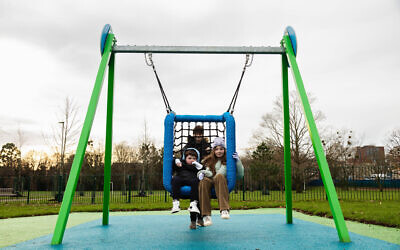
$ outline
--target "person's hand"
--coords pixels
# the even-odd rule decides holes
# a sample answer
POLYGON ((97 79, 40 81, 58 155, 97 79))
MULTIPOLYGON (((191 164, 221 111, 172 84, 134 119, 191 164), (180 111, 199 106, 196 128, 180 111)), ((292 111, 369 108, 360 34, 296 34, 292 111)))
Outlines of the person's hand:
POLYGON ((204 173, 202 172, 201 171, 198 175, 198 179, 201 180, 204 178, 204 173))
POLYGON ((180 160, 179 159, 175 159, 175 165, 179 167, 182 167, 182 164, 180 160))
POLYGON ((197 174, 198 179, 201 180, 205 177, 205 172, 204 174, 205 170, 200 170, 197 174))
POLYGON ((195 166, 197 170, 199 170, 203 168, 203 165, 201 164, 196 161, 195 161, 191 164, 195 166))
POLYGON ((236 152, 234 153, 233 153, 232 157, 237 160, 240 160, 239 156, 237 152, 236 152))

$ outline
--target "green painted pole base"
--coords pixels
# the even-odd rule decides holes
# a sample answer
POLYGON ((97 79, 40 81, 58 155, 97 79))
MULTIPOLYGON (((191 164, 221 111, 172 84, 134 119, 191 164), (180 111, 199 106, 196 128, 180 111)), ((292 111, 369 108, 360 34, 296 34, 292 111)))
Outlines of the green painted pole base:
POLYGON ((73 198, 76 188, 84 156, 86 149, 98 102, 100 95, 106 68, 110 56, 114 38, 114 34, 109 34, 107 39, 104 53, 102 57, 92 94, 79 140, 76 152, 71 169, 61 206, 58 216, 54 232, 51 243, 53 245, 61 244, 65 230, 69 215, 73 198))
POLYGON ((291 69, 302 104, 308 126, 309 132, 319 167, 321 175, 328 198, 329 203, 333 216, 339 238, 341 242, 351 242, 349 235, 338 199, 332 178, 330 173, 329 168, 322 145, 315 122, 302 80, 289 36, 285 35, 283 40, 286 51, 287 58, 290 65, 291 69))

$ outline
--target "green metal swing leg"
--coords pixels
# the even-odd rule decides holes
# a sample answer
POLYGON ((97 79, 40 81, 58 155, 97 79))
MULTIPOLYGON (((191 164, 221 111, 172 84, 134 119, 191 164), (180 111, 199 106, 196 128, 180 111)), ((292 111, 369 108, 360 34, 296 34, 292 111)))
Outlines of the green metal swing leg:
POLYGON ((283 41, 286 49, 286 53, 297 88, 303 107, 306 118, 311 139, 323 182, 328 198, 329 203, 333 216, 338 235, 341 242, 351 242, 349 235, 338 199, 332 178, 330 173, 329 168, 322 145, 315 122, 302 80, 293 50, 289 36, 285 35, 283 41))
POLYGON ((72 201, 76 188, 83 160, 87 145, 97 106, 101 91, 105 72, 110 56, 114 39, 114 35, 110 33, 107 38, 104 52, 101 61, 90 101, 79 140, 76 152, 71 169, 66 188, 60 210, 58 216, 51 244, 56 245, 61 244, 70 212, 72 201))
POLYGON ((292 180, 291 173, 291 161, 290 138, 290 132, 289 99, 288 76, 288 63, 286 57, 282 54, 282 74, 283 106, 284 128, 284 163, 285 185, 285 190, 286 212, 286 221, 289 225, 293 223, 292 208, 292 187, 291 178, 292 180))
POLYGON ((103 216, 102 225, 109 225, 109 213, 110 191, 111 171, 112 149, 112 139, 113 117, 113 109, 114 87, 114 70, 115 54, 112 52, 109 64, 108 81, 107 109, 106 133, 105 152, 104 178, 103 206, 103 216))

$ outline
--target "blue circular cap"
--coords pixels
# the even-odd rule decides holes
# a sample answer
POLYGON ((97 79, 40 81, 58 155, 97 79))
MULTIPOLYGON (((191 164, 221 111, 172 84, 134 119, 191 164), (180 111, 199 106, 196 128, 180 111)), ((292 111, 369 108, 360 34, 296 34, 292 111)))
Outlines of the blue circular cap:
POLYGON ((287 26, 285 30, 285 35, 286 33, 289 37, 291 41, 293 50, 294 51, 294 55, 297 56, 297 40, 296 35, 294 30, 291 26, 287 26))
POLYGON ((104 50, 105 45, 107 38, 108 34, 111 32, 112 32, 111 26, 110 24, 106 24, 103 29, 101 34, 100 45, 100 51, 102 56, 104 52, 104 50))

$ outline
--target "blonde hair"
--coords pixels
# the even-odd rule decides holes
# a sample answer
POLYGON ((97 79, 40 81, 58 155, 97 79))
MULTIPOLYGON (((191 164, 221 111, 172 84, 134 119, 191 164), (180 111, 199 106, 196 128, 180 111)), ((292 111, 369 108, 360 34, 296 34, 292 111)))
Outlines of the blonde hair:
POLYGON ((208 167, 209 167, 213 174, 214 177, 216 175, 216 171, 215 166, 219 159, 220 160, 223 165, 226 165, 226 149, 227 148, 223 147, 224 151, 224 155, 221 157, 222 159, 216 157, 215 154, 215 148, 217 147, 214 147, 208 156, 205 157, 202 162, 208 167))

